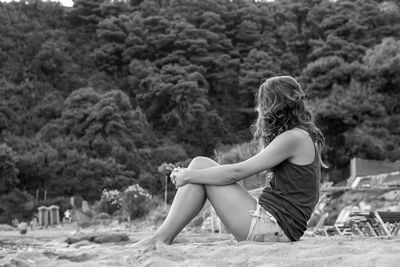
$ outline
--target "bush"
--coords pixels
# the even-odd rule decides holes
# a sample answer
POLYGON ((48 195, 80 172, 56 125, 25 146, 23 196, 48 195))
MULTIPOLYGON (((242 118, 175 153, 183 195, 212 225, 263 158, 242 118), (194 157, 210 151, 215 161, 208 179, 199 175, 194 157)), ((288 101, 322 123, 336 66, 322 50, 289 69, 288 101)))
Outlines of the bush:
POLYGON ((20 191, 19 189, 14 189, 7 194, 0 196, 0 223, 6 223, 10 224, 14 218, 20 221, 25 220, 30 220, 32 216, 35 211, 34 202, 34 197, 28 193, 24 191, 20 191))
POLYGON ((258 145, 255 143, 243 143, 239 145, 221 147, 215 151, 215 155, 216 161, 220 164, 228 164, 243 161, 257 154, 259 151, 258 145))
POLYGON ((18 176, 19 171, 16 165, 18 161, 16 154, 8 145, 4 144, 0 144, 0 180, 2 185, 0 188, 0 192, 1 194, 10 192, 12 188, 13 188, 19 183, 18 176))
POLYGON ((111 215, 122 207, 122 195, 120 191, 116 190, 108 190, 104 189, 100 200, 99 203, 99 211, 102 212, 107 213, 111 215))
MULTIPOLYGON (((258 153, 259 149, 258 145, 252 142, 250 143, 243 143, 238 145, 230 146, 220 147, 214 151, 215 153, 215 160, 220 164, 228 164, 240 162, 248 159, 258 153)), ((247 189, 252 189, 266 186, 266 181, 265 177, 266 173, 262 172, 251 176, 239 182, 247 189)))
POLYGON ((123 208, 128 215, 131 219, 142 217, 144 215, 149 211, 150 205, 151 196, 148 191, 144 189, 137 184, 130 186, 123 192, 122 198, 123 208))
POLYGON ((166 218, 168 214, 170 207, 170 205, 165 206, 165 200, 158 196, 153 196, 149 203, 149 208, 150 212, 146 216, 146 221, 150 222, 151 224, 156 226, 162 223, 166 218))
POLYGON ((165 209, 163 205, 159 205, 161 206, 157 206, 154 210, 153 208, 146 217, 146 221, 147 221, 151 224, 157 226, 164 222, 168 214, 170 206, 169 206, 166 208, 165 209))

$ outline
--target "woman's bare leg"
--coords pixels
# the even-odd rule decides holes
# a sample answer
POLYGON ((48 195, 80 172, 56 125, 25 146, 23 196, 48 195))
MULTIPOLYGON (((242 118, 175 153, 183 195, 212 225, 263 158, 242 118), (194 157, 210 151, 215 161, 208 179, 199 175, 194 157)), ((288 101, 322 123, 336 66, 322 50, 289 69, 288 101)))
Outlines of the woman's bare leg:
MULTIPOLYGON (((179 188, 176 194, 167 218, 156 233, 151 237, 140 242, 143 244, 151 244, 160 241, 170 244, 179 233, 201 210, 204 205, 206 198, 208 198, 225 226, 228 228, 238 241, 242 241, 246 238, 250 225, 251 218, 248 210, 254 210, 256 207, 256 202, 254 198, 250 196, 246 190, 238 184, 234 184, 219 186, 209 185, 187 184, 179 188)), ((205 157, 196 157, 187 168, 192 169, 199 169, 212 167, 219 164, 214 161, 205 157)))
MULTIPOLYGON (((145 244, 157 242, 157 241, 161 241, 165 243, 170 244, 179 233, 201 210, 206 200, 205 190, 204 185, 192 184, 186 184, 178 189, 167 217, 156 233, 151 237, 141 242, 145 244)), ((194 160, 189 164, 188 169, 197 169, 210 167, 209 164, 204 164, 198 160, 194 160)))
POLYGON ((186 184, 178 189, 167 217, 157 232, 153 236, 154 241, 161 241, 170 245, 174 239, 180 232, 201 210, 204 205, 206 199, 205 194, 204 186, 195 184, 186 184))
POLYGON ((257 202, 242 186, 237 183, 221 186, 209 185, 205 185, 207 198, 211 203, 217 214, 229 231, 233 234, 237 241, 242 241, 246 239, 250 228, 251 218, 249 211, 256 209, 257 202))
MULTIPOLYGON (((242 186, 237 183, 232 183, 234 184, 220 186, 214 185, 205 185, 206 194, 207 198, 211 203, 217 214, 227 228, 234 236, 238 241, 242 241, 246 239, 250 227, 251 217, 248 211, 256 209, 257 202, 242 186)), ((219 165, 214 161, 205 157, 199 157, 195 160, 201 161, 203 166, 207 165, 211 167, 219 165)))

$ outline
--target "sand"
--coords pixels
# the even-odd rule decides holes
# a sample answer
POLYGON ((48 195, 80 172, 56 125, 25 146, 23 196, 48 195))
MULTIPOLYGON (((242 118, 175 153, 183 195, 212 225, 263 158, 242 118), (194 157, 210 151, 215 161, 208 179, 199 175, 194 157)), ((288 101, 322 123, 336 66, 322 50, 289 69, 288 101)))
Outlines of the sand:
POLYGON ((180 234, 173 245, 158 243, 155 249, 142 250, 144 249, 131 248, 136 241, 150 234, 152 231, 125 231, 130 237, 129 241, 114 243, 96 244, 86 241, 75 244, 69 245, 64 242, 65 238, 71 235, 71 231, 59 229, 31 231, 25 236, 21 237, 18 232, 0 232, 0 266, 63 266, 160 266, 164 267, 173 266, 269 266, 372 266, 400 266, 400 236, 391 239, 381 238, 346 237, 339 236, 325 237, 316 236, 312 237, 304 237, 300 242, 282 243, 236 242, 230 234, 193 233, 189 232, 180 234))

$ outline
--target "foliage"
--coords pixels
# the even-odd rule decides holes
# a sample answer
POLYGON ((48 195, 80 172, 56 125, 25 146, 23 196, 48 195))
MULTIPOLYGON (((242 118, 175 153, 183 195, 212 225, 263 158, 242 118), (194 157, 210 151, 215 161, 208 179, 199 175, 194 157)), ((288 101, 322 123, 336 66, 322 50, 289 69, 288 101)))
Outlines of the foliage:
POLYGON ((308 103, 328 141, 322 157, 330 167, 327 171, 335 182, 347 178, 348 162, 353 156, 395 161, 400 158, 400 117, 399 70, 400 9, 396 1, 365 0, 229 1, 223 0, 129 1, 78 0, 71 9, 57 3, 36 1, 0 3, 0 123, 1 193, 7 193, 13 188, 25 189, 32 195, 36 189, 47 190, 49 198, 60 196, 80 196, 89 202, 99 199, 103 188, 122 190, 132 184, 139 184, 153 194, 163 194, 164 182, 156 168, 164 162, 185 162, 198 155, 212 156, 216 150, 226 163, 242 160, 251 155, 246 150, 251 136, 249 128, 255 118, 254 95, 260 83, 272 75, 292 75, 299 79, 308 96, 308 103), (220 154, 219 148, 243 143, 241 148, 220 154))
POLYGON ((165 162, 161 164, 158 168, 158 172, 165 175, 169 175, 176 166, 174 164, 170 163, 165 163, 165 162))
POLYGON ((135 185, 130 186, 123 192, 122 197, 122 203, 124 211, 128 214, 131 219, 142 217, 144 215, 149 211, 149 203, 151 199, 151 195, 144 189, 137 184, 133 184, 135 185))
POLYGON ((19 171, 16 166, 18 158, 13 150, 6 144, 0 144, 0 175, 1 179, 0 188, 0 193, 7 193, 18 184, 19 180, 18 179, 18 175, 19 171))
POLYGON ((122 193, 120 191, 113 189, 115 190, 110 190, 104 189, 102 192, 101 198, 99 202, 99 210, 100 212, 104 212, 111 215, 122 207, 123 203, 122 197, 122 193))
POLYGON ((18 189, 14 189, 9 192, 5 194, 0 195, 0 223, 6 223, 11 224, 12 220, 17 219, 21 221, 25 220, 26 221, 30 220, 34 212, 35 212, 34 207, 34 197, 25 191, 22 191, 18 189))
POLYGON ((254 142, 250 142, 252 143, 245 143, 238 145, 223 147, 221 147, 215 151, 215 157, 218 163, 223 164, 230 164, 238 162, 243 161, 255 155, 259 152, 259 148, 257 144, 254 142))
MULTIPOLYGON (((245 160, 255 155, 259 152, 259 146, 254 142, 244 143, 239 145, 225 146, 217 148, 214 152, 214 156, 216 161, 220 164, 230 164, 240 162, 245 160)), ((241 184, 248 189, 252 189, 261 187, 265 186, 265 174, 263 171, 262 173, 256 174, 249 177, 247 179, 241 180, 241 184)))

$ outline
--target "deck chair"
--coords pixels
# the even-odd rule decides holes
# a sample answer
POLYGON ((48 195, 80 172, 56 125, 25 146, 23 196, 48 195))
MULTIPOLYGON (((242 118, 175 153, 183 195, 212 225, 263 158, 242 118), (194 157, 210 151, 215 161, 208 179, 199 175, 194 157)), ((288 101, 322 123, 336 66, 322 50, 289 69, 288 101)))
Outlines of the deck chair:
POLYGON ((344 208, 343 208, 339 214, 334 224, 333 225, 325 226, 323 224, 325 220, 328 216, 328 213, 323 214, 321 217, 314 230, 314 234, 320 235, 322 234, 325 236, 329 236, 337 234, 342 235, 351 235, 352 233, 352 229, 350 223, 350 214, 353 208, 352 206, 348 206, 344 208))
POLYGON ((359 235, 374 237, 378 235, 374 227, 375 227, 377 222, 374 219, 370 211, 355 211, 350 214, 350 223, 354 234, 359 235))
POLYGON ((329 214, 327 213, 323 213, 325 214, 322 214, 317 224, 314 228, 312 232, 312 234, 319 235, 329 236, 328 230, 327 227, 324 226, 325 221, 329 214))
POLYGON ((386 225, 391 235, 394 236, 398 235, 400 228, 400 212, 384 211, 376 211, 377 214, 386 225))
POLYGON ((352 234, 350 220, 350 215, 352 211, 353 207, 351 206, 346 206, 346 207, 342 209, 337 218, 333 226, 332 226, 336 231, 339 235, 350 235, 352 234))
POLYGON ((356 230, 360 235, 369 236, 384 236, 391 237, 399 234, 400 227, 400 212, 376 211, 363 211, 361 212, 352 212, 350 216, 351 216, 351 222, 352 228, 356 230))

